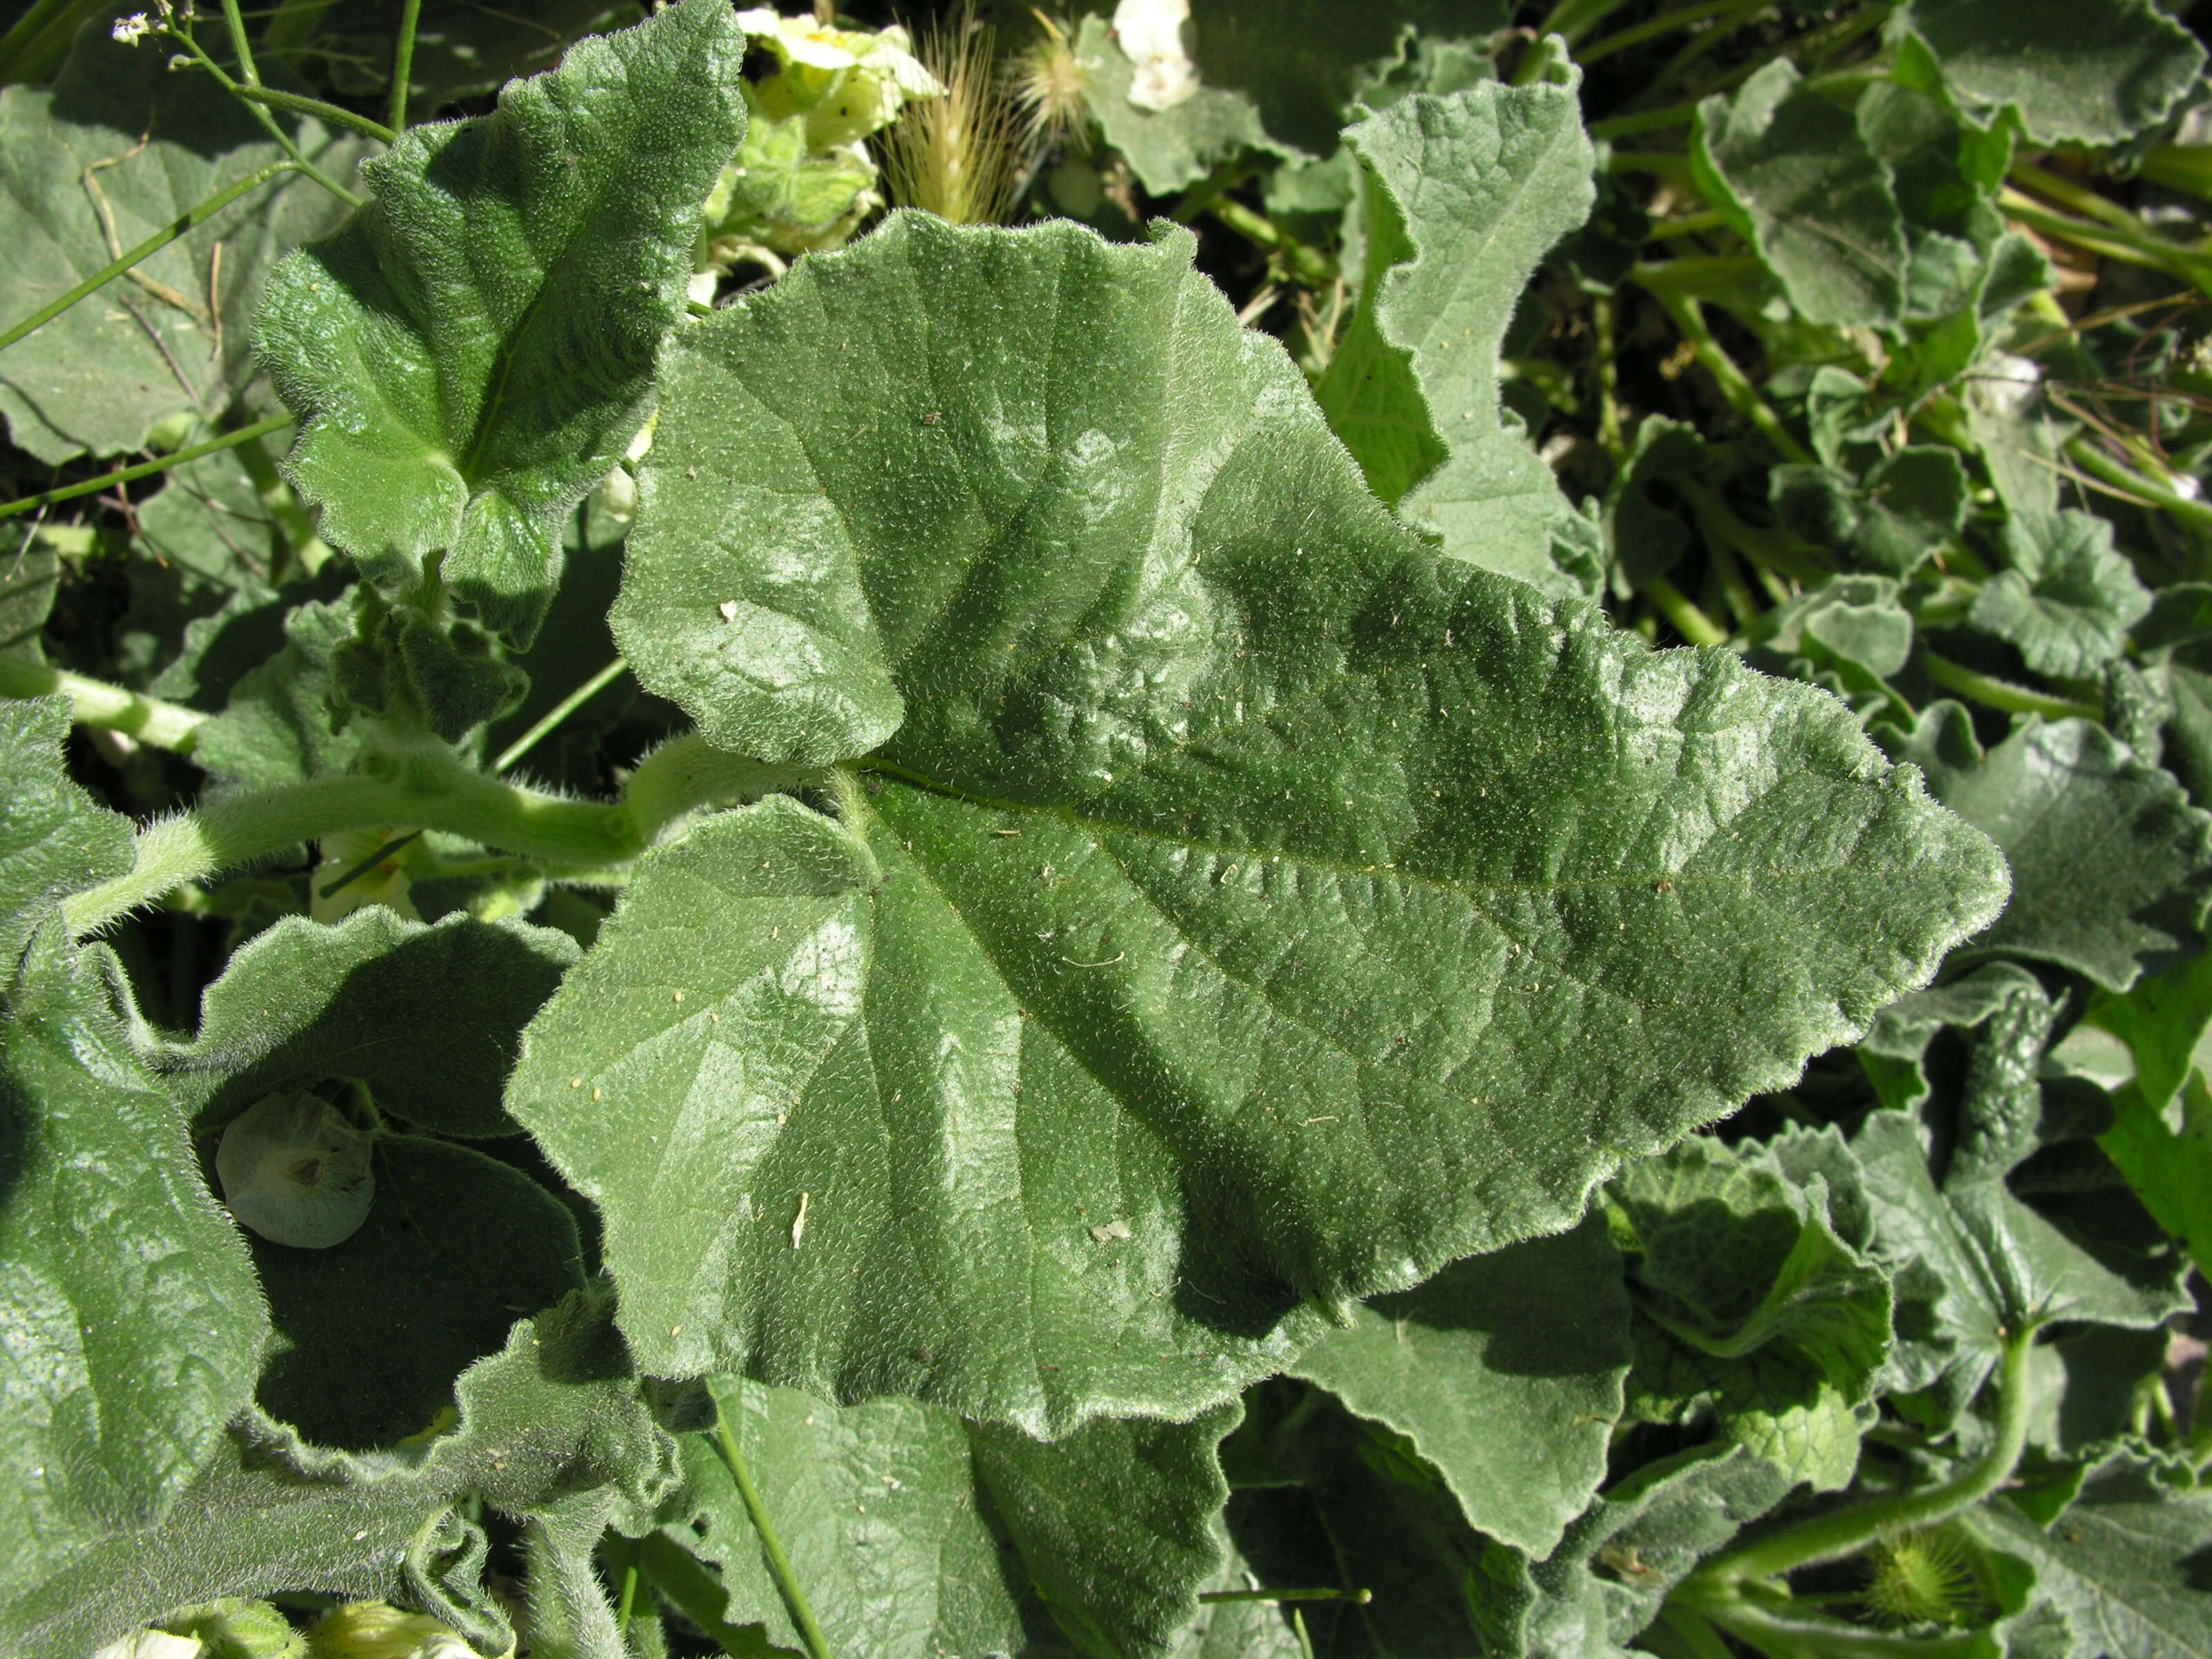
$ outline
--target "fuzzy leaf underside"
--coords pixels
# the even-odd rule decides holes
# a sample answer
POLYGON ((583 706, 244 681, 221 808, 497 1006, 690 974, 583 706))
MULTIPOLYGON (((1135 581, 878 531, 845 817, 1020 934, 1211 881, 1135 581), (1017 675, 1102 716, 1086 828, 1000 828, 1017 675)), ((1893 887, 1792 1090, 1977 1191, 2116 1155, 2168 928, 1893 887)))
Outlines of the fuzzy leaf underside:
POLYGON ((647 410, 654 349, 681 313, 703 200, 744 130, 738 75, 744 36, 720 0, 687 0, 630 30, 578 43, 556 70, 507 86, 493 116, 414 129, 362 172, 375 198, 340 234, 289 258, 272 276, 257 343, 270 376, 302 426, 287 471, 308 501, 322 507, 321 533, 385 586, 406 585, 441 550, 443 581, 496 629, 525 639, 535 631, 559 572, 561 520, 619 458, 647 410))
POLYGON ((1585 609, 1426 550, 1369 497, 1279 348, 1247 332, 1189 263, 1189 242, 1114 248, 1073 228, 969 232, 911 216, 672 341, 615 630, 643 684, 685 706, 713 742, 784 760, 855 762, 842 829, 786 799, 710 822, 646 859, 621 910, 527 1033, 508 1106, 604 1214, 629 1337, 651 1371, 737 1370, 840 1399, 901 1391, 1048 1433, 1105 1410, 1186 1416, 1272 1369, 1315 1328, 1309 1302, 1405 1288, 1455 1258, 1571 1224, 1593 1182, 1849 1037, 1996 908, 2005 881, 1992 851, 1878 760, 1838 704, 1712 654, 1649 653, 1585 609))

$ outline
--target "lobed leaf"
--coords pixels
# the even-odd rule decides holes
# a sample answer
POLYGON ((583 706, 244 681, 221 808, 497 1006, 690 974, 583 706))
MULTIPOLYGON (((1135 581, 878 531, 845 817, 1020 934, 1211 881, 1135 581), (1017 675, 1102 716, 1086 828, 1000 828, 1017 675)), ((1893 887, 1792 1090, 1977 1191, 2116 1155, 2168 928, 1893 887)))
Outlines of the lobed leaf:
POLYGON ((1513 88, 1490 82, 1443 99, 1416 93, 1346 131, 1345 141, 1363 164, 1366 268, 1358 312, 1315 394, 1374 490, 1410 524, 1439 537, 1443 553, 1521 578, 1554 593, 1591 596, 1597 586, 1596 561, 1576 558, 1572 509, 1516 418, 1500 415, 1498 352, 1523 290, 1547 251, 1589 216, 1594 160, 1572 82, 1513 88))
POLYGON ((338 234, 291 258, 273 276, 257 341, 264 365, 301 425, 287 476, 322 513, 321 532, 387 588, 413 584, 434 559, 441 581, 496 630, 526 641, 540 623, 558 574, 562 519, 615 463, 648 412, 654 349, 681 313, 704 199, 744 130, 738 78, 744 35, 721 0, 684 0, 634 28, 579 42, 556 70, 507 86, 493 116, 414 129, 362 171, 376 198, 338 234))
POLYGON ((1453 1259, 1568 1224, 1592 1183, 1850 1036, 1995 908, 2003 878, 1991 852, 1881 763, 1835 703, 1712 654, 1650 653, 1583 610, 1423 548, 1367 496, 1279 351, 1244 331, 1188 262, 1188 241, 1116 249, 1072 228, 967 232, 911 216, 673 339, 615 630, 643 684, 682 702, 714 743, 787 761, 860 760, 836 787, 843 828, 784 800, 709 822, 649 857, 599 942, 528 1031, 508 1105, 608 1221, 607 1253, 641 1364, 669 1375, 728 1369, 844 1399, 895 1390, 1055 1434, 1104 1409, 1187 1415, 1279 1364, 1316 1329, 1310 1304, 1407 1287, 1453 1259))
POLYGON ((1538 1558, 1547 1555, 1604 1479, 1608 1438, 1621 1413, 1628 1361, 1628 1304, 1619 1259, 1601 1218, 1593 1217, 1575 1230, 1454 1264, 1419 1289, 1360 1305, 1348 1326, 1326 1334, 1296 1360, 1291 1372, 1331 1390, 1348 1409, 1405 1435, 1451 1488, 1470 1526, 1538 1558))

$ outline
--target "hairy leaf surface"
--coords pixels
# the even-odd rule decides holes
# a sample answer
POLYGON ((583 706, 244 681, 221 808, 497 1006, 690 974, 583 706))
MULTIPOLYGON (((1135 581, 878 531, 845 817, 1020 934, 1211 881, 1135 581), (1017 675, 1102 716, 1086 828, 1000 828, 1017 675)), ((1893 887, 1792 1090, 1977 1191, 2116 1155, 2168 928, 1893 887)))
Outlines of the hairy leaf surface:
POLYGON ((1415 94, 1347 131, 1345 140, 1364 165, 1366 270, 1359 311, 1316 390, 1317 399, 1375 491, 1410 524, 1439 537, 1444 553, 1522 578, 1555 593, 1595 593, 1596 561, 1556 556, 1553 545, 1573 515, 1547 463, 1535 453, 1516 417, 1500 416, 1498 352, 1522 291, 1546 252, 1589 213, 1594 155, 1582 126, 1574 84, 1510 88, 1487 82, 1445 99, 1415 94))
MULTIPOLYGON (((794 1568, 837 1651, 881 1659, 1025 1650, 1059 1624, 1086 1654, 1163 1656, 1196 1613, 1195 1592, 1221 1565, 1212 1521, 1226 1497, 1214 1449, 1237 1415, 1224 1409, 1184 1425, 1128 1419, 1093 1424, 1058 1443, 1036 1443, 1015 1430, 964 1425, 951 1413, 906 1399, 839 1408, 791 1390, 716 1378, 713 1387, 794 1568)), ((694 1553, 712 1570, 702 1611, 723 1626, 761 1624, 773 1643, 799 1640, 732 1481, 712 1449, 702 1440, 685 1443, 686 1516, 705 1528, 665 1527, 657 1547, 694 1553)))
MULTIPOLYGON (((0 1607, 0 1636, 15 1653, 84 1654, 177 1607, 222 1597, 314 1591, 345 1599, 392 1598, 422 1607, 495 1654, 514 1647, 513 1627, 483 1582, 487 1544, 482 1529, 452 1511, 471 1497, 510 1516, 536 1517, 591 1508, 637 1528, 673 1485, 675 1448, 640 1401, 605 1315, 580 1296, 548 1316, 516 1325, 503 1351, 486 1358, 459 1379, 458 1423, 426 1444, 365 1456, 318 1449, 258 1411, 243 1412, 221 1436, 204 1468, 162 1521, 117 1533, 27 1594, 0 1607)), ((601 1606, 605 1635, 611 1638, 612 1616, 601 1606)))
POLYGON ((616 632, 644 684, 683 702, 719 744, 805 763, 863 757, 840 787, 846 830, 782 804, 717 821, 645 860, 623 911, 529 1032, 509 1106, 609 1219, 609 1257, 642 1364, 674 1374, 728 1368, 842 1396, 897 1389, 1040 1431, 1110 1407, 1187 1413, 1273 1366, 1312 1328, 1302 1303, 1403 1288, 1452 1259, 1571 1223, 1590 1183, 1848 1036, 1994 909, 2003 880, 1992 854, 1878 761, 1837 704, 1714 655, 1648 653, 1581 608, 1425 550, 1367 496, 1279 351, 1246 332, 1188 262, 1188 242, 1116 249, 1073 228, 963 232, 912 216, 672 341, 616 632))
POLYGON ((1415 1291, 1362 1304, 1349 1328, 1330 1332, 1298 1358, 1292 1372, 1328 1389, 1351 1410, 1405 1434, 1450 1486, 1472 1527, 1540 1558, 1551 1551, 1568 1522, 1589 1504, 1605 1473, 1607 1443, 1620 1414, 1628 1361, 1628 1304, 1620 1260, 1600 1217, 1571 1231, 1456 1263, 1415 1291))
POLYGON ((562 519, 616 461, 647 412, 654 348, 681 313, 704 199, 744 129, 738 74, 744 36, 720 0, 687 0, 632 29, 579 43, 556 70, 508 86, 494 116, 415 129, 362 171, 376 199, 338 234, 286 262, 272 277, 258 343, 264 363, 302 428, 287 471, 305 497, 323 507, 322 533, 387 587, 410 584, 442 551, 441 580, 499 632, 533 634, 558 574, 562 519))
POLYGON ((2101 726, 2075 718, 2048 723, 2027 716, 2003 742, 1984 752, 1963 706, 1942 701, 1923 711, 1911 734, 1896 742, 1892 752, 1923 768, 1935 794, 1996 841, 2012 866, 2015 886, 2011 903, 1974 948, 2057 963, 2118 991, 2133 985, 2147 957, 2197 945, 2212 892, 2212 818, 2191 805, 2170 775, 2139 761, 2101 726))
POLYGON ((1790 60, 1779 58, 1754 74, 1733 97, 1710 97, 1698 106, 1692 155, 1699 189, 1779 278, 1798 313, 1814 323, 1868 326, 1896 322, 1902 314, 1907 250, 1889 171, 1872 152, 1850 112, 1804 86, 1790 60))
POLYGON ((2114 143, 2134 137, 2165 119, 2194 82, 2204 62, 2204 50, 2181 25, 2150 0, 1913 0, 1901 12, 1900 23, 1918 33, 1939 63, 1947 86, 1965 102, 1993 108, 2009 104, 2016 108, 2030 137, 2039 143, 2114 143))
MULTIPOLYGON (((1858 1465, 1860 1410, 1869 1406, 1890 1345, 1891 1297, 1887 1278, 1830 1218, 1827 1180, 1793 1181, 1769 1147, 1731 1149, 1701 1137, 1630 1168, 1608 1188, 1608 1200, 1635 1254, 1632 1275, 1639 1313, 1632 1401, 1640 1415, 1666 1421, 1709 1402, 1726 1437, 1744 1444, 1790 1478, 1826 1492, 1848 1486, 1858 1465)), ((1848 1150, 1833 1143, 1829 1161, 1850 1164, 1848 1150)))
POLYGON ((2036 673, 2068 678, 2089 678, 2123 650, 2128 629, 2151 609, 2151 598, 2126 558, 2113 548, 2111 521, 2071 509, 2053 514, 2014 514, 2002 528, 2002 541, 2009 568, 1997 572, 1976 595, 1969 624, 2012 643, 2036 673))

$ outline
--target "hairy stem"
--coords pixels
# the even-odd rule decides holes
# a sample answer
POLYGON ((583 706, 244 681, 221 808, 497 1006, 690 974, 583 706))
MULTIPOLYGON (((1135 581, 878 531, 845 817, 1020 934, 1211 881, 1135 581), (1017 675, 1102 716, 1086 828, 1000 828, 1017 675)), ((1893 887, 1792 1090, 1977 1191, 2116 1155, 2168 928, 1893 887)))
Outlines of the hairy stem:
POLYGON ((258 87, 259 80, 238 0, 220 0, 227 29, 244 85, 250 87, 258 87))
POLYGON ((1735 9, 1741 0, 1698 0, 1694 3, 1675 8, 1601 39, 1577 53, 1577 61, 1586 65, 1611 54, 1650 40, 1693 25, 1735 9))
POLYGON ((0 696, 22 699, 57 694, 70 697, 76 723, 124 732, 140 741, 182 755, 189 755, 196 744, 198 730, 210 716, 201 712, 158 701, 93 678, 15 657, 0 657, 0 696))
POLYGON ((1692 646, 1710 647, 1725 644, 1728 634, 1667 578, 1656 575, 1647 578, 1640 586, 1684 640, 1692 646))
POLYGON ((1748 1602, 1699 1608, 1703 1617, 1762 1653, 1778 1656, 1820 1656, 1821 1659, 1943 1659, 1947 1656, 1984 1654, 1992 1650, 1986 1632, 1966 1631, 1939 1636, 1916 1637, 1832 1622, 1790 1619, 1748 1602))
POLYGON ((162 228, 0 336, 0 350, 5 349, 179 238, 240 198, 280 174, 296 170, 291 160, 273 162, 192 207, 162 228))
POLYGON ((0 505, 0 519, 105 490, 114 486, 163 471, 215 453, 250 442, 291 423, 290 415, 270 417, 239 430, 149 461, 120 469, 91 480, 58 488, 0 505))
POLYGON ((2012 1476, 2025 1448, 2031 1412, 2027 1366, 2037 1327, 2025 1322, 2007 1339, 1998 1376, 1997 1418, 1992 1439, 1985 1451, 1954 1478, 1930 1488, 1861 1502, 1797 1523, 1705 1564, 1683 1583, 1691 1605, 1711 1612, 1704 1593, 1718 1592, 1719 1602, 1733 1604, 1737 1587, 1856 1553, 1890 1534, 1942 1522, 1987 1498, 2012 1476))
POLYGON ((395 46, 389 106, 389 127, 394 135, 405 130, 412 63, 422 0, 405 0, 395 46))
POLYGON ((64 915, 75 933, 84 935, 190 882, 345 830, 405 825, 450 833, 560 869, 616 867, 636 858, 675 817, 716 801, 749 799, 813 775, 714 750, 694 735, 666 744, 637 768, 620 803, 574 800, 518 787, 463 765, 441 748, 373 754, 361 773, 204 802, 192 811, 149 823, 138 830, 132 870, 68 901, 64 915))
POLYGON ((720 1410, 718 1401, 712 1444, 732 1476, 760 1540, 767 1565, 811 1659, 832 1659, 830 1645, 795 1576, 750 1474, 749 1468, 720 1410))

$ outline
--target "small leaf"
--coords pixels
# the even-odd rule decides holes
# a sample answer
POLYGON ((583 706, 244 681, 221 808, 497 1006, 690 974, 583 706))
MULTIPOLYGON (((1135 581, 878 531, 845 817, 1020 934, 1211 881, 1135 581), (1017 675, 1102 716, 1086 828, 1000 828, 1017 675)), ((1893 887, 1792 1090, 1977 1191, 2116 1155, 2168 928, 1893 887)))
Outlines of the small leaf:
POLYGON ((63 770, 61 750, 70 726, 70 703, 61 696, 0 702, 0 773, 9 782, 0 795, 0 973, 12 975, 37 928, 46 924, 60 900, 131 868, 131 827, 129 820, 98 806, 63 770))
POLYGON ((1890 697, 1886 681, 1906 666, 1914 638, 1913 617, 1899 601, 1899 584, 1887 577, 1842 575, 1762 613, 1747 634, 1753 660, 1766 667, 1769 657, 1778 658, 1803 678, 1832 674, 1854 699, 1890 697))
POLYGON ((1871 467, 1859 483, 1831 467, 1776 466, 1770 475, 1770 492, 1784 528, 1873 569, 1897 577, 1908 576, 1947 539, 1964 526, 1968 501, 1967 478, 1956 451, 1940 446, 1907 446, 1871 467))
POLYGON ((200 728, 193 757, 216 775, 250 788, 270 789, 348 772, 361 748, 360 736, 335 730, 337 688, 334 665, 342 647, 355 635, 354 603, 309 601, 297 605, 283 615, 283 643, 275 654, 240 678, 230 689, 223 710, 200 728))
POLYGON ((1347 1328, 1331 1331, 1299 1357, 1291 1372, 1328 1389, 1351 1410, 1406 1435, 1452 1488, 1470 1526, 1540 1558, 1550 1553, 1567 1523, 1589 1502, 1604 1474, 1609 1436, 1620 1414, 1628 1358, 1628 1311, 1619 1258, 1598 1217, 1572 1231, 1456 1263, 1419 1289, 1360 1305, 1347 1328))
POLYGON ((1903 314, 1908 252, 1889 171, 1872 153, 1850 112, 1804 86, 1789 59, 1778 58, 1751 76, 1733 97, 1708 97, 1698 107, 1691 157, 1699 193, 1716 205, 1736 234, 1756 248, 1801 315, 1813 323, 1865 326, 1894 325, 1903 314))
POLYGON ((2129 1656, 2129 1659, 2204 1659, 2212 1653, 2212 1593, 2206 1587, 2202 1567, 2212 1542, 2212 1494, 2166 1490, 2123 1457, 2093 1477, 2072 1506, 2050 1527, 2040 1527, 2002 1499, 1968 1511, 1964 1522, 1984 1544, 2017 1554, 2034 1567, 2038 1591, 2063 1612, 2075 1631, 2075 1652, 2129 1656))
POLYGON ((2055 514, 2014 514, 2001 532, 2008 568, 1997 572, 1976 595, 1968 624, 2013 644, 2034 672, 2066 678, 2087 678, 2123 650, 2127 629, 2149 612, 2152 599, 2126 558, 2114 550, 2110 520, 2071 508, 2055 514))
POLYGON ((1899 738, 1893 752, 1923 767, 1933 793, 1996 841, 2014 869, 2013 900, 1994 926, 1973 940, 1972 952, 2015 954, 2069 967, 2116 991, 2133 985, 2146 957, 2197 944, 2212 892, 2212 818, 2191 805, 2169 775, 2138 762, 2101 727, 2081 720, 2022 720, 2005 741, 1984 753, 1962 706, 1941 701, 1923 712, 1911 734, 1899 738))
MULTIPOLYGON (((1696 1137, 1663 1156, 1631 1166, 1607 1189, 1631 1260, 1638 1312, 1634 1407, 1645 1417, 1668 1421, 1709 1401, 1723 1434, 1768 1460, 1791 1480, 1830 1492, 1849 1485, 1857 1467, 1862 1409, 1870 1406, 1890 1343, 1891 1297, 1887 1276, 1840 1236, 1829 1218, 1826 1176, 1802 1183, 1786 1176, 1775 1151, 1755 1146, 1734 1150, 1696 1137)), ((1861 1179, 1840 1142, 1829 1150, 1830 1170, 1856 1190, 1861 1179)), ((1793 1131, 1785 1140, 1822 1139, 1793 1131)))
POLYGON ((1962 101, 1984 109, 2014 106, 2031 139, 2041 145, 2070 143, 2111 145, 2137 136, 2164 121, 2196 82, 2206 54, 2187 30, 2148 0, 1912 0, 1899 13, 1899 27, 1916 32, 1936 60, 1947 86, 1962 101))
POLYGON ((1575 83, 1510 88, 1490 82, 1443 99, 1416 94, 1348 130, 1345 140, 1364 165, 1367 266, 1359 310, 1315 394, 1376 493, 1410 524, 1440 537, 1444 554, 1522 578, 1555 593, 1595 593, 1596 566, 1563 569, 1553 547, 1562 520, 1574 516, 1547 465, 1498 406, 1498 351, 1521 294, 1547 251, 1589 215, 1594 156, 1580 120, 1575 83))
POLYGON ((744 36, 721 0, 686 0, 632 29, 582 41, 549 74, 507 85, 494 116, 415 128, 362 172, 376 198, 337 235, 288 260, 272 276, 258 343, 270 374, 302 425, 287 472, 308 501, 322 507, 321 532, 386 588, 410 586, 440 551, 441 580, 495 630, 526 640, 539 623, 557 575, 562 520, 617 459, 647 413, 653 349, 682 312, 703 200, 743 131, 738 70, 744 36))

